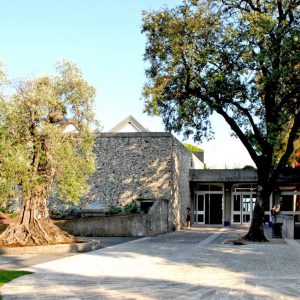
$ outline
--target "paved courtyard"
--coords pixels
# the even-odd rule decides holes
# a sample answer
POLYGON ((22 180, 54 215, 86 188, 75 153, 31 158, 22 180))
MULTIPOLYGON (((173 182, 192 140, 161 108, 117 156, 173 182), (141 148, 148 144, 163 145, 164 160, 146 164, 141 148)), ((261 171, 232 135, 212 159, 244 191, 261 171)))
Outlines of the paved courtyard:
POLYGON ((268 243, 257 244, 253 243, 237 246, 233 245, 231 241, 242 236, 247 228, 225 227, 195 227, 190 229, 171 233, 151 238, 144 238, 83 254, 79 254, 35 265, 26 269, 34 272, 34 274, 21 277, 4 286, 1 291, 4 299, 275 299, 300 299, 300 245, 298 241, 281 239, 273 239, 268 243))

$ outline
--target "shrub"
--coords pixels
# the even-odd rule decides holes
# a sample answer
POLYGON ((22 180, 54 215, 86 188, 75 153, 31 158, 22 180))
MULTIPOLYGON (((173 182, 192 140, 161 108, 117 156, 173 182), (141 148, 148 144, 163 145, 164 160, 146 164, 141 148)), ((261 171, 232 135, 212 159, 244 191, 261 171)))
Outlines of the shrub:
POLYGON ((57 208, 54 210, 50 210, 50 214, 55 218, 57 219, 61 219, 75 217, 81 217, 80 208, 75 206, 71 206, 69 207, 63 207, 57 208))
POLYGON ((124 214, 134 213, 138 213, 139 211, 137 204, 134 200, 133 202, 129 203, 125 205, 124 204, 123 210, 124 214))
POLYGON ((112 205, 109 207, 108 214, 111 215, 116 215, 121 213, 122 211, 123 210, 119 207, 112 205))
POLYGON ((189 144, 185 143, 186 144, 183 144, 185 148, 191 152, 197 152, 201 153, 205 151, 204 150, 194 145, 189 144))
POLYGON ((132 201, 132 202, 125 204, 123 207, 111 205, 108 210, 107 214, 110 215, 121 215, 119 214, 126 215, 136 213, 140 214, 144 214, 144 212, 140 210, 140 209, 136 201, 132 201))

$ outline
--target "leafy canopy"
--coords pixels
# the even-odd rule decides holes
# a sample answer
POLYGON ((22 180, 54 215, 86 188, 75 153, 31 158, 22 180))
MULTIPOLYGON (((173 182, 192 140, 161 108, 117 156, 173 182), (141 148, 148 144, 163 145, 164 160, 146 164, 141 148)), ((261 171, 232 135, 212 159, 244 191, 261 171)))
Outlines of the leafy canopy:
POLYGON ((146 73, 148 80, 144 88, 145 108, 148 113, 162 116, 167 129, 187 135, 193 134, 196 140, 211 137, 212 132, 209 118, 214 111, 221 115, 244 145, 258 167, 275 168, 280 169, 285 166, 293 150, 293 142, 299 138, 300 126, 300 25, 299 0, 264 0, 260 1, 244 0, 208 0, 204 1, 188 0, 174 9, 165 8, 158 11, 143 12, 143 31, 147 39, 145 59, 149 64, 146 73))
MULTIPOLYGON (((60 198, 74 201, 88 190, 87 180, 94 169, 93 140, 90 125, 95 121, 92 107, 95 91, 83 78, 82 74, 76 65, 70 62, 65 61, 57 65, 57 75, 40 77, 21 81, 14 85, 15 89, 8 95, 2 94, 0 101, 0 200, 2 204, 20 197, 25 201, 38 191, 45 196, 52 192, 56 193, 60 198), (73 129, 73 133, 68 132, 71 128, 73 129)), ((12 85, 3 81, 7 85, 11 91, 12 85)))

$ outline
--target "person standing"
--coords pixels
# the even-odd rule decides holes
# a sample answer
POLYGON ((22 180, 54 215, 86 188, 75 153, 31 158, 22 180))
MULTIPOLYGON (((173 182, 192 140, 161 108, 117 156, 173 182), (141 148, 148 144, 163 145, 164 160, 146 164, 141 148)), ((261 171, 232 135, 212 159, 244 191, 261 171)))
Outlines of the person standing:
POLYGON ((188 206, 186 209, 187 209, 186 224, 187 228, 190 228, 191 226, 191 210, 188 206))
POLYGON ((279 214, 280 210, 280 206, 279 204, 275 204, 272 208, 271 210, 272 222, 272 223, 276 223, 277 219, 277 215, 279 214))

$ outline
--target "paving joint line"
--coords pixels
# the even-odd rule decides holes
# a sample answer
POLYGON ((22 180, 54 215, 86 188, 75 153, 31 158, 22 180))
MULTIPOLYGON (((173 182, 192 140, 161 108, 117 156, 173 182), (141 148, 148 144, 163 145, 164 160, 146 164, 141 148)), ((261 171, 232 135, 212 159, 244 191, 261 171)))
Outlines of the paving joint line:
POLYGON ((293 239, 284 238, 284 239, 287 244, 299 249, 300 247, 300 243, 297 242, 293 239))
POLYGON ((210 235, 203 240, 197 244, 196 243, 196 248, 203 248, 209 244, 211 242, 221 235, 226 229, 225 228, 221 228, 217 231, 219 232, 216 232, 210 235))

